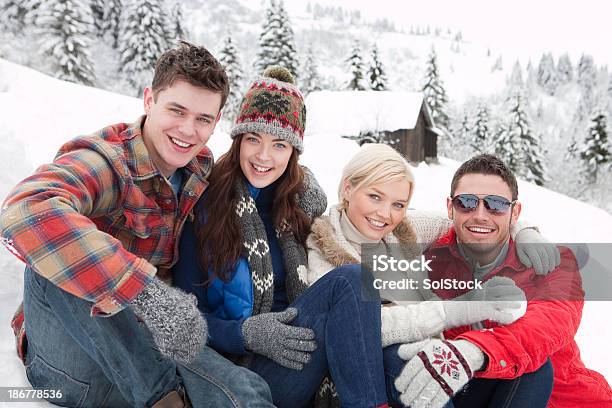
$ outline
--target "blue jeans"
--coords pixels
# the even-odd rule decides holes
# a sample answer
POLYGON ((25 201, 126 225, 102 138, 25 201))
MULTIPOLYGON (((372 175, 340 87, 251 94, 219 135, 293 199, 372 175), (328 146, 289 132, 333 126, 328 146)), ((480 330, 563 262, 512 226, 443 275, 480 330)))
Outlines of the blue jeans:
POLYGON ((161 355, 155 347, 149 331, 138 322, 136 316, 129 308, 109 317, 90 317, 91 303, 65 292, 41 276, 26 267, 24 282, 24 309, 28 346, 26 362, 26 374, 33 387, 44 389, 61 389, 63 396, 61 400, 50 401, 58 405, 81 407, 137 407, 150 406, 171 391, 184 387, 194 407, 271 407, 271 396, 267 384, 255 374, 244 368, 236 366, 206 346, 190 364, 182 365, 161 355))
POLYGON ((533 408, 546 407, 552 391, 553 381, 553 370, 551 362, 547 359, 547 362, 534 372, 526 373, 519 377, 509 380, 484 379, 478 378, 470 380, 466 387, 453 398, 453 402, 456 408, 480 407, 503 408, 519 408, 526 407, 533 408))
POLYGON ((373 408, 386 402, 380 331, 380 299, 377 292, 369 291, 365 297, 361 290, 371 284, 371 275, 367 272, 362 273, 359 265, 341 266, 328 273, 316 282, 295 300, 290 306, 298 309, 298 315, 291 325, 311 328, 315 333, 317 348, 311 355, 312 359, 301 371, 286 368, 261 355, 255 355, 249 367, 264 378, 269 384, 275 404, 279 407, 299 407, 308 404, 317 391, 325 375, 329 372, 337 390, 342 407, 364 407, 373 408))
MULTIPOLYGON (((400 344, 394 344, 383 349, 385 377, 386 389, 390 407, 399 408, 404 406, 400 400, 400 394, 395 387, 394 383, 396 378, 400 375, 407 362, 404 360, 397 354, 400 344)), ((453 404, 450 400, 443 408, 453 408, 453 404)))

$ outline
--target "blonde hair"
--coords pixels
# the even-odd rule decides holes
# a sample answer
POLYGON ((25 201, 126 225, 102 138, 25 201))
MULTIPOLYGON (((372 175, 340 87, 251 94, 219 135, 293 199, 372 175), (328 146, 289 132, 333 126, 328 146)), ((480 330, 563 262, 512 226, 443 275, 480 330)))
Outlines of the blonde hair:
POLYGON ((369 186, 373 184, 391 182, 402 180, 407 180, 410 185, 410 189, 408 199, 409 203, 413 193, 415 183, 411 168, 406 159, 389 145, 377 143, 378 144, 365 144, 357 154, 353 156, 345 166, 343 170, 342 177, 338 187, 338 198, 341 208, 346 208, 347 202, 344 196, 344 186, 346 181, 350 182, 351 186, 355 189, 369 186))

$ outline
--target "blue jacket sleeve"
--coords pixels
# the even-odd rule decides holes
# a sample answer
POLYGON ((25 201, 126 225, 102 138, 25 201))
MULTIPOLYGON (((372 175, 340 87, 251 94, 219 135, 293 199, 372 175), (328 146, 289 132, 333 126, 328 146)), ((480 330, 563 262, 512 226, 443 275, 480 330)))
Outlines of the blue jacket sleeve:
POLYGON ((224 320, 210 313, 204 313, 208 326, 208 340, 207 344, 216 350, 236 355, 241 355, 248 354, 244 347, 244 341, 241 329, 244 319, 236 320, 224 320))
MULTIPOLYGON (((203 274, 198 262, 193 257, 186 254, 196 254, 196 239, 193 229, 193 222, 186 221, 180 242, 179 252, 181 256, 172 271, 174 285, 189 293, 195 294, 198 301, 198 306, 208 324, 208 337, 207 344, 217 351, 240 355, 247 353, 244 347, 244 342, 241 329, 245 314, 240 312, 247 307, 239 302, 234 309, 229 309, 235 313, 233 318, 222 318, 225 310, 226 297, 231 297, 231 293, 224 291, 226 285, 220 282, 216 282, 219 287, 213 294, 221 295, 221 304, 215 306, 220 310, 211 310, 210 300, 206 288, 201 285, 203 274), (241 314, 242 318, 237 318, 241 314)), ((240 284, 245 285, 237 280, 233 282, 237 287, 236 291, 240 292, 244 290, 240 284)), ((248 276, 248 265, 247 270, 240 274, 248 276)))

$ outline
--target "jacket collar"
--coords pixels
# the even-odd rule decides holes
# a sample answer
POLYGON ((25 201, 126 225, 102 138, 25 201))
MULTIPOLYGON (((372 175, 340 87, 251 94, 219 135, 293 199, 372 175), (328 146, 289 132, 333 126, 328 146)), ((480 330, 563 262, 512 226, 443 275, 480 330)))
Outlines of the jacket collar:
MULTIPOLYGON (((456 230, 452 226, 448 232, 448 233, 439 238, 435 243, 431 245, 430 249, 431 253, 442 254, 445 252, 449 253, 453 257, 467 265, 467 262, 458 249, 456 230)), ((522 271, 528 269, 526 266, 521 263, 516 252, 516 245, 511 237, 508 244, 508 252, 505 260, 497 267, 493 269, 495 271, 502 267, 510 268, 514 271, 522 271)))

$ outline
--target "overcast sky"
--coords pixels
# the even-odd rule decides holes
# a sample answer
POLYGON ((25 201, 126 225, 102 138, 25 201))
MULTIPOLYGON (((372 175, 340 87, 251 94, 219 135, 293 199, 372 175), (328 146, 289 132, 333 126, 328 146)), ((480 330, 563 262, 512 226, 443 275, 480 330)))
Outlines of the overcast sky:
MULTIPOLYGON (((593 55, 597 64, 612 64, 612 3, 605 0, 556 1, 548 0, 514 0, 510 1, 482 0, 423 0, 417 1, 369 0, 311 0, 312 4, 337 5, 349 9, 360 9, 363 15, 372 18, 386 17, 406 24, 439 26, 462 30, 465 40, 491 46, 496 51, 507 51, 515 55, 539 56, 543 52, 552 51, 557 55, 562 52, 568 51, 575 60, 584 52, 593 55)), ((304 11, 308 1, 286 0, 287 9, 304 11)))

